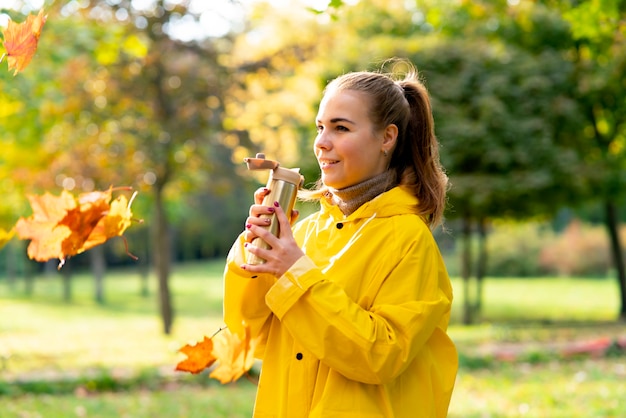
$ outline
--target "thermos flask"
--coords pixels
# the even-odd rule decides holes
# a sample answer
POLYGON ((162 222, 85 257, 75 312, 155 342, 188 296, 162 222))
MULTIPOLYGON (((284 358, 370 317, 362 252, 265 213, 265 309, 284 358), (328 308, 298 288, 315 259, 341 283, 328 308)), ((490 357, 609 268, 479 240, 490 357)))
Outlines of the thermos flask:
MULTIPOLYGON (((266 206, 273 206, 274 202, 278 202, 280 206, 288 217, 290 217, 296 200, 297 192, 301 187, 304 180, 303 176, 299 172, 299 168, 291 169, 280 167, 278 162, 265 159, 265 155, 261 153, 257 153, 255 158, 249 157, 244 159, 249 170, 270 170, 267 186, 270 192, 264 197, 262 204, 266 206)), ((279 224, 274 213, 270 215, 261 215, 262 218, 271 218, 270 224, 266 227, 273 235, 278 236, 279 232, 279 224)), ((246 262, 249 264, 263 264, 265 260, 253 254, 248 252, 246 262)), ((270 248, 266 242, 257 237, 251 242, 255 246, 266 249, 270 248)))

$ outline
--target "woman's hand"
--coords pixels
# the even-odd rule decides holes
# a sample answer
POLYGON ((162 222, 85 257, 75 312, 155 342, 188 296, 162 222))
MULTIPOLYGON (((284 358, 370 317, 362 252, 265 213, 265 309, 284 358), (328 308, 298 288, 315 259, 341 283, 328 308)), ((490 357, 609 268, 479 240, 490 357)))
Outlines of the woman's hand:
MULTIPOLYGON (((263 200, 271 191, 267 188, 260 188, 255 191, 254 196, 255 203, 250 208, 248 217, 246 220, 246 229, 244 233, 244 240, 249 243, 254 239, 258 237, 247 225, 256 225, 262 227, 266 227, 270 225, 271 221, 271 217, 275 212, 275 206, 266 206, 262 205, 263 200)), ((295 223, 299 215, 298 210, 292 210, 290 220, 291 226, 295 223)))
POLYGON ((254 234, 254 232, 247 226, 254 225, 262 227, 266 227, 270 225, 271 217, 275 210, 273 206, 270 207, 262 205, 263 198, 271 192, 268 188, 260 188, 255 191, 254 196, 255 203, 250 208, 248 217, 246 220, 246 228, 244 234, 244 238, 247 243, 249 243, 258 236, 254 234), (262 217, 260 215, 268 215, 262 217))
MULTIPOLYGON (((241 266, 244 270, 254 273, 269 273, 277 277, 281 276, 304 254, 295 241, 291 229, 291 224, 283 210, 276 201, 271 207, 264 206, 259 203, 270 190, 260 188, 255 194, 255 203, 250 210, 250 215, 247 219, 245 237, 247 250, 266 261, 265 263, 256 265, 245 264, 241 266), (263 214, 275 214, 279 225, 279 237, 272 235, 265 227, 270 224, 259 216, 263 214), (269 245, 270 249, 260 248, 250 243, 257 236, 269 245)), ((298 211, 293 211, 291 218, 293 223, 298 215, 298 211)))

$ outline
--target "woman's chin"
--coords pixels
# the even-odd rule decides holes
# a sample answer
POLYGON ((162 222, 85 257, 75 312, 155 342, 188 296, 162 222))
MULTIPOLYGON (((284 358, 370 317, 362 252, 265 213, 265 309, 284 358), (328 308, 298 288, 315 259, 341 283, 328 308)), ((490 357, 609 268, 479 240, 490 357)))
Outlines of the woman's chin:
POLYGON ((322 181, 325 186, 328 187, 335 189, 339 189, 342 188, 341 183, 338 182, 331 177, 323 176, 322 177, 322 181))

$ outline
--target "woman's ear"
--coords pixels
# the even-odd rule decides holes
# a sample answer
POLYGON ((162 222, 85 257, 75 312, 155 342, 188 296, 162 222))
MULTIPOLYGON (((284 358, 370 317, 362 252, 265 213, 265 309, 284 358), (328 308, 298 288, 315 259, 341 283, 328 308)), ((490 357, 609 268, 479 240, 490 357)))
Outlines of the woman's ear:
POLYGON ((397 141, 398 132, 399 132, 397 125, 393 124, 389 124, 385 129, 383 135, 383 141, 382 146, 383 150, 390 152, 394 149, 397 141))

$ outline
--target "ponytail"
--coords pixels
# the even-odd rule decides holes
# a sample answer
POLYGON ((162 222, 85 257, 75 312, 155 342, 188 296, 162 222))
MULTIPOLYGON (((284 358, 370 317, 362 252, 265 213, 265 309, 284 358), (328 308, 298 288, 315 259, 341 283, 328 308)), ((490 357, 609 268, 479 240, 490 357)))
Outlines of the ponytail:
POLYGON ((411 71, 403 80, 396 82, 402 89, 409 106, 409 115, 404 131, 399 134, 398 141, 391 160, 390 169, 396 170, 399 184, 410 187, 419 200, 419 212, 427 221, 432 229, 442 223, 446 200, 446 194, 448 187, 448 178, 440 163, 439 150, 439 144, 434 131, 434 122, 430 100, 426 87, 419 79, 416 71, 411 71))

